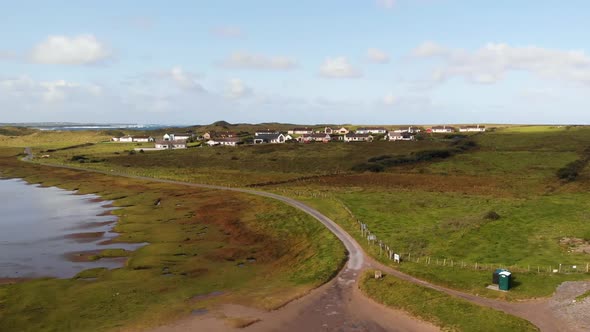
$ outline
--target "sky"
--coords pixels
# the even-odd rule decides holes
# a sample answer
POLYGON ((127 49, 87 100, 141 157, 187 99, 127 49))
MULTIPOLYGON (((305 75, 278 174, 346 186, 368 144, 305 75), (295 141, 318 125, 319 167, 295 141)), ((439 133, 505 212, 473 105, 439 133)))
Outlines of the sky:
POLYGON ((0 0, 0 122, 46 122, 50 121, 182 124, 205 124, 220 120, 231 122, 348 123, 363 124, 507 123, 540 124, 590 124, 590 0, 522 0, 314 0, 110 1, 16 1, 0 0))

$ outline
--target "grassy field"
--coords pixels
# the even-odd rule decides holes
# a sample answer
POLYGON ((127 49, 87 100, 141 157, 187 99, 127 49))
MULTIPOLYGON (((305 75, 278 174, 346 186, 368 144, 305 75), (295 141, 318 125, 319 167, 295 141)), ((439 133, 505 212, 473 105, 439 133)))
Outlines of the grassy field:
MULTIPOLYGON (((111 170, 132 174, 194 182, 240 186, 279 181, 287 181, 305 177, 350 172, 354 165, 365 162, 372 157, 385 154, 406 154, 427 149, 445 149, 449 142, 436 141, 400 142, 394 144, 390 142, 358 143, 348 143, 336 142, 325 144, 321 143, 244 146, 236 148, 230 147, 200 147, 183 150, 163 151, 129 152, 147 144, 101 143, 90 146, 64 150, 48 153, 51 157, 41 161, 79 166, 79 161, 71 161, 74 156, 86 156, 95 161, 83 166, 103 170, 111 170)), ((36 154, 45 154, 44 149, 33 149, 36 154)))
POLYGON ((538 331, 536 327, 525 320, 498 311, 473 304, 467 301, 450 296, 446 294, 386 275, 381 279, 373 279, 371 273, 366 273, 360 283, 360 287, 364 293, 381 303, 391 307, 403 310, 415 316, 439 326, 445 331, 538 331))
POLYGON ((125 267, 113 270, 95 269, 84 271, 73 279, 41 279, 0 286, 0 325, 3 331, 100 331, 124 328, 139 328, 167 322, 196 310, 211 308, 214 304, 230 302, 268 309, 275 308, 325 282, 338 270, 345 257, 343 246, 321 224, 299 211, 272 200, 240 194, 198 189, 25 164, 14 158, 20 149, 2 149, 0 153, 0 168, 4 177, 18 177, 34 183, 77 190, 81 193, 95 193, 121 207, 114 212, 120 218, 115 230, 121 234, 114 242, 149 242, 147 246, 130 253, 113 250, 103 252, 102 256, 125 255, 130 257, 125 267), (160 204, 153 203, 160 198, 160 204))
MULTIPOLYGON (((179 151, 129 153, 136 145, 104 143, 52 152, 51 157, 39 161, 65 164, 162 178, 236 186, 259 184, 261 188, 297 198, 315 207, 338 222, 360 241, 369 253, 385 262, 377 250, 362 238, 354 218, 362 219, 373 233, 397 251, 414 256, 482 264, 488 267, 517 265, 521 270, 530 267, 531 272, 517 271, 515 287, 509 293, 499 293, 484 289, 492 277, 489 271, 410 262, 394 267, 435 283, 489 297, 499 297, 511 300, 549 296, 562 281, 589 279, 588 274, 536 273, 536 266, 553 267, 559 264, 584 266, 590 262, 590 256, 567 242, 566 238, 590 241, 588 221, 590 204, 590 167, 585 167, 574 181, 567 182, 556 177, 558 170, 583 157, 584 152, 590 145, 590 127, 528 126, 509 126, 492 132, 469 136, 477 147, 445 158, 387 167, 380 173, 352 171, 354 166, 380 156, 414 156, 424 151, 449 149, 453 142, 435 135, 416 142, 396 142, 265 145, 234 148, 195 148, 179 151), (93 162, 80 163, 71 158, 83 155, 93 162), (490 220, 484 216, 494 211, 500 218, 490 220), (343 204, 353 211, 354 219, 343 208, 343 204)), ((43 153, 50 145, 34 148, 35 153, 43 153)))

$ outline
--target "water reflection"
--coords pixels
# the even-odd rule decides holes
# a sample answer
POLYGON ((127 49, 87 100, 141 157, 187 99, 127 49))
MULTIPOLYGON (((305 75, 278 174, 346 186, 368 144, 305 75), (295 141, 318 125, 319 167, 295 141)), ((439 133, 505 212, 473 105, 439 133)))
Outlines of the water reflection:
POLYGON ((125 260, 120 258, 106 259, 91 262, 77 261, 72 257, 81 256, 76 253, 115 248, 133 250, 145 244, 131 244, 109 243, 117 234, 111 231, 116 221, 116 217, 105 213, 113 209, 109 206, 110 202, 100 201, 96 195, 74 195, 73 192, 53 187, 45 188, 28 184, 22 180, 4 179, 0 181, 0 278, 10 278, 21 277, 25 278, 47 276, 64 278, 71 277, 85 269, 99 267, 114 268, 122 266, 125 260))

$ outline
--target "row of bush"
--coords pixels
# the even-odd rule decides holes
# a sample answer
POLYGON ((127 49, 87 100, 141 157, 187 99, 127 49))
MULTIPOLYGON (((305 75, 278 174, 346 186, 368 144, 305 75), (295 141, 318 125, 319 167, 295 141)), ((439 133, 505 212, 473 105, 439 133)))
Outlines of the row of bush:
POLYGON ((102 159, 88 158, 87 156, 83 155, 75 155, 69 160, 74 161, 76 161, 80 163, 97 163, 106 161, 106 159, 102 159))
POLYGON ((367 162, 356 165, 352 167, 352 171, 363 172, 367 171, 372 172, 381 172, 390 167, 436 160, 445 159, 457 154, 476 148, 477 144, 473 141, 465 139, 458 139, 451 143, 449 148, 436 150, 426 150, 414 152, 408 155, 384 155, 370 158, 367 162))
POLYGON ((565 166, 559 169, 556 174, 558 178, 570 182, 575 181, 584 168, 585 168, 590 161, 590 148, 588 148, 584 151, 582 159, 577 160, 569 163, 565 166))

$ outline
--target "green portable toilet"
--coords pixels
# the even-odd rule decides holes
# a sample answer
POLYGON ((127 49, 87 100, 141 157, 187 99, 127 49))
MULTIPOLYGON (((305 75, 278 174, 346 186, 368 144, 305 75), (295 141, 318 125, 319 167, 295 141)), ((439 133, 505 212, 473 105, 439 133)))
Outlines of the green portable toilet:
POLYGON ((511 272, 507 271, 503 271, 499 273, 499 289, 502 290, 507 291, 510 289, 511 283, 511 272))

